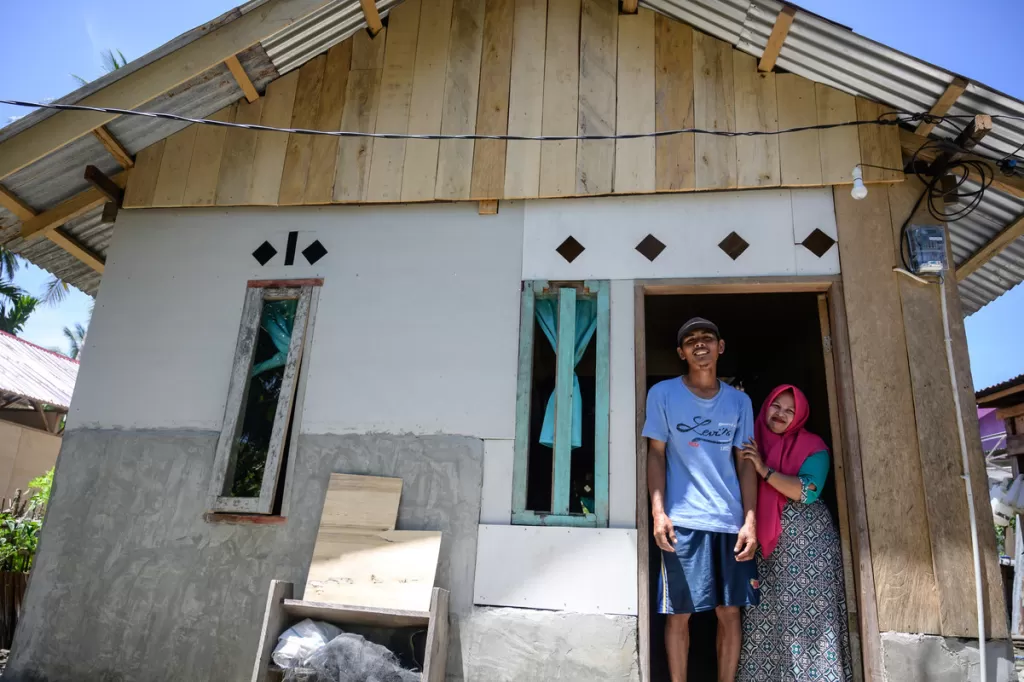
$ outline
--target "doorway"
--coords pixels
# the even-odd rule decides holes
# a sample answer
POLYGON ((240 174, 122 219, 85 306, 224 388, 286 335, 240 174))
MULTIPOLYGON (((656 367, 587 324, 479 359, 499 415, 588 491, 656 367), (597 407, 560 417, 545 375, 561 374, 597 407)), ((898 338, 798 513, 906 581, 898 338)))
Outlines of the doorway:
MULTIPOLYGON (((735 294, 739 287, 674 287, 657 285, 638 289, 636 303, 643 309, 638 311, 637 355, 638 420, 643 419, 644 403, 641 396, 657 382, 681 375, 686 371, 675 350, 677 330, 682 323, 694 316, 706 317, 717 324, 727 345, 718 365, 719 377, 746 392, 752 400, 755 415, 772 388, 783 383, 795 384, 805 392, 812 408, 807 428, 821 436, 833 452, 838 422, 834 380, 831 368, 830 340, 823 339, 828 327, 824 288, 794 287, 795 291, 780 287, 735 294)), ((650 675, 644 678, 657 682, 669 679, 664 644, 664 617, 656 613, 656 577, 660 570, 660 555, 650 531, 650 511, 645 482, 638 479, 638 490, 643 487, 643 497, 638 496, 638 514, 647 514, 642 523, 639 517, 641 565, 645 567, 646 608, 641 608, 642 629, 647 629, 646 643, 648 660, 650 675)), ((692 616, 688 680, 717 679, 716 638, 717 622, 713 611, 692 616)), ((842 474, 841 457, 833 456, 830 476, 820 497, 829 510, 842 537, 847 586, 846 593, 851 615, 855 612, 851 554, 845 512, 845 481, 836 476, 837 467, 842 474)), ((859 639, 856 635, 855 620, 851 619, 852 646, 859 639)), ((645 444, 638 448, 641 457, 646 458, 645 444)), ((638 469, 646 473, 646 459, 638 469)))

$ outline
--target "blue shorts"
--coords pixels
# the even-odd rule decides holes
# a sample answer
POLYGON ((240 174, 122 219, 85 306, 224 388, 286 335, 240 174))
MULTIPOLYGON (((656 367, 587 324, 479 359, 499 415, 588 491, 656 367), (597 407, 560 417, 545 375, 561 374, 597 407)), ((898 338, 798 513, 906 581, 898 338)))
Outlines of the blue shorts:
POLYGON ((674 552, 661 551, 662 558, 658 592, 657 612, 663 614, 687 614, 711 610, 719 606, 757 606, 760 598, 756 560, 736 562, 734 550, 738 535, 695 530, 675 527, 676 543, 674 552))

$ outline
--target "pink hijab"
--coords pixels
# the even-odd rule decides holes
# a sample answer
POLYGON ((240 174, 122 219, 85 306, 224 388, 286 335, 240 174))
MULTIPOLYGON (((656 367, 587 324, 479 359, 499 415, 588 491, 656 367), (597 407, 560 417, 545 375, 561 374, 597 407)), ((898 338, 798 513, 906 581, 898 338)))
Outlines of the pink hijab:
MULTIPOLYGON (((780 385, 773 390, 763 404, 755 424, 755 435, 764 463, 780 474, 796 476, 805 460, 812 454, 828 449, 821 438, 803 428, 809 417, 809 405, 805 395, 793 385, 780 385), (768 408, 779 395, 788 391, 793 392, 795 407, 795 415, 787 430, 781 435, 773 432, 768 423, 768 408)), ((756 511, 757 535, 764 557, 768 557, 774 549, 781 534, 781 517, 787 498, 762 479, 759 485, 756 511)))

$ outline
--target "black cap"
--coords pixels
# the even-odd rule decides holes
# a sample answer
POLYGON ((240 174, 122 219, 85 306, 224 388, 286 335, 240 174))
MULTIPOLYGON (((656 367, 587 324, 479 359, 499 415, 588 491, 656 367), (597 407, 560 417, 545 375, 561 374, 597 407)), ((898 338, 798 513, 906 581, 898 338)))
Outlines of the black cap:
POLYGON ((690 333, 697 330, 706 330, 714 333, 716 337, 721 338, 718 327, 712 322, 704 318, 698 317, 694 317, 687 321, 679 330, 677 334, 677 346, 681 346, 685 336, 690 333))

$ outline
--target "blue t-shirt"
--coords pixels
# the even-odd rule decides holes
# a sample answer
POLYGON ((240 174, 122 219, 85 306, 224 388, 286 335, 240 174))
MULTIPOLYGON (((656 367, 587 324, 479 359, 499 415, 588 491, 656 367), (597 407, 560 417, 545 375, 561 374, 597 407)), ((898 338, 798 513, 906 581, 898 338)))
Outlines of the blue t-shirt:
POLYGON ((719 391, 712 399, 702 399, 691 392, 680 377, 658 383, 649 391, 643 436, 666 443, 666 466, 665 509, 674 526, 695 530, 735 534, 743 524, 743 509, 738 477, 732 448, 738 448, 753 435, 753 417, 751 401, 746 394, 721 382, 719 391))

